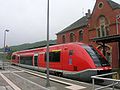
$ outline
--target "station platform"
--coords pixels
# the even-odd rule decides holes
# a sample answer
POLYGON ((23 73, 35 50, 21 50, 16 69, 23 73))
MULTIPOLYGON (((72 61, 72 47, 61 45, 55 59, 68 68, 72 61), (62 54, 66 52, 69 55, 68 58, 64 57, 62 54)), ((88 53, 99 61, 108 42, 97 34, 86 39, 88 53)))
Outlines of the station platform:
MULTIPOLYGON (((91 83, 87 83, 74 80, 66 79, 67 78, 58 77, 51 75, 50 76, 50 86, 52 87, 47 88, 46 85, 46 74, 39 72, 23 68, 15 66, 10 66, 6 68, 4 69, 6 70, 0 70, 0 90, 92 90, 92 85, 91 83)), ((110 88, 106 89, 103 90, 113 90, 110 88)), ((96 85, 96 87, 101 87, 100 85, 96 85)), ((116 90, 120 90, 120 89, 114 89, 116 90)))

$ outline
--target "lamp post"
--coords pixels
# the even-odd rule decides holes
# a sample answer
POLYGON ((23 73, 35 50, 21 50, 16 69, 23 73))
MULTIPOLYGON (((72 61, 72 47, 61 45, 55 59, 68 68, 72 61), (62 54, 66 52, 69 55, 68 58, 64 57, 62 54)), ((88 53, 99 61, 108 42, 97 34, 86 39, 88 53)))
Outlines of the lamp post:
POLYGON ((4 33, 4 54, 3 67, 4 70, 4 61, 6 58, 5 48, 6 46, 5 47, 6 43, 6 32, 9 32, 9 30, 5 30, 4 33))
POLYGON ((46 63, 47 73, 46 86, 46 87, 50 87, 49 72, 49 0, 47 0, 47 62, 46 63))

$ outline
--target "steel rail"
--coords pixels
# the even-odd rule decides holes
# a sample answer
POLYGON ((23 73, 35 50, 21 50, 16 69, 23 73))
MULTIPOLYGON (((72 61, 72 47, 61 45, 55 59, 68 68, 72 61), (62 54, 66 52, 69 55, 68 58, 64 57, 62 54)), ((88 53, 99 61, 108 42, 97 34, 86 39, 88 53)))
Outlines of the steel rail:
POLYGON ((93 76, 91 76, 92 80, 92 90, 99 90, 111 87, 112 85, 113 90, 115 89, 115 85, 119 84, 120 82, 120 80, 108 78, 104 78, 103 76, 113 75, 117 74, 117 72, 113 72, 111 73, 104 74, 93 76), (95 79, 104 80, 108 81, 112 81, 112 84, 109 84, 109 85, 97 88, 95 88, 95 79))

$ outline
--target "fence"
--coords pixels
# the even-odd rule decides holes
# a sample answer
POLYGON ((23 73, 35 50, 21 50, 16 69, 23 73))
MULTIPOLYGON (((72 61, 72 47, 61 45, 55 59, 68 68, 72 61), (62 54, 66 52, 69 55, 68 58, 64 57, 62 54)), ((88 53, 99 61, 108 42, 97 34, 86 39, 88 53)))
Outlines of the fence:
POLYGON ((104 76, 107 76, 112 75, 110 76, 115 75, 116 75, 116 79, 117 77, 117 72, 113 72, 111 73, 103 74, 101 75, 91 76, 92 80, 92 86, 93 84, 92 90, 99 90, 104 89, 110 87, 114 88, 112 89, 114 90, 115 89, 115 85, 120 84, 120 80, 109 78, 104 78, 104 76), (95 88, 95 79, 107 81, 112 81, 112 84, 106 85, 108 86, 104 86, 97 88, 95 88))
POLYGON ((0 62, 0 68, 2 69, 11 67, 10 66, 10 62, 0 62))

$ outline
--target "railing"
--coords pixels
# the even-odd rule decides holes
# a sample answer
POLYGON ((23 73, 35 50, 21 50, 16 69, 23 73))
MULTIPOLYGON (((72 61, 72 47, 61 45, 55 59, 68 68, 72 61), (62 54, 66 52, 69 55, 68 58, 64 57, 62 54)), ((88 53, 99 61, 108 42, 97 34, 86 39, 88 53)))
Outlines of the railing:
POLYGON ((91 76, 92 80, 92 86, 93 84, 92 90, 99 90, 111 87, 113 88, 113 90, 115 89, 115 85, 119 84, 120 82, 120 80, 108 78, 103 78, 104 76, 115 75, 116 75, 116 79, 117 77, 117 72, 113 72, 111 73, 104 74, 93 76, 91 76), (102 86, 98 88, 95 88, 95 79, 107 81, 111 81, 113 83, 111 84, 110 84, 106 86, 102 86))
POLYGON ((9 68, 10 66, 10 62, 0 62, 0 67, 2 70, 5 66, 5 68, 9 68))

